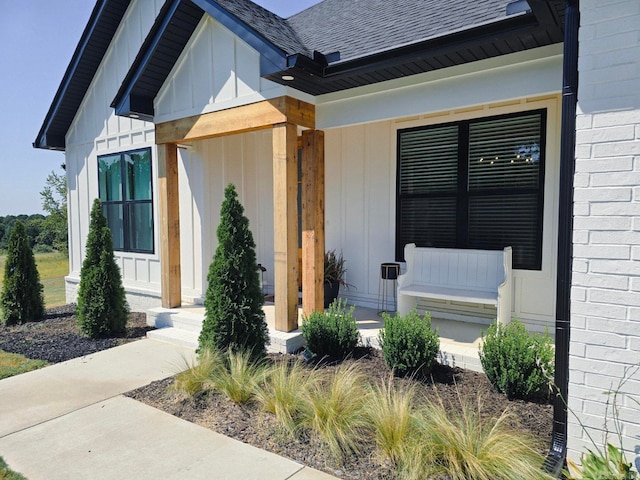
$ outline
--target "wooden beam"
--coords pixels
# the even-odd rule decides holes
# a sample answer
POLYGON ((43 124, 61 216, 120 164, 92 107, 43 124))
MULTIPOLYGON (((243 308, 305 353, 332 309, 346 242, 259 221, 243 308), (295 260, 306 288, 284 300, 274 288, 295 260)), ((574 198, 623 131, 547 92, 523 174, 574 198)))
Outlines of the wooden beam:
POLYGON ((158 145, 158 177, 160 228, 161 278, 161 299, 163 308, 173 308, 181 306, 181 276, 180 253, 180 233, 179 210, 178 181, 177 148, 175 144, 158 145))
POLYGON ((325 188, 324 165, 324 131, 307 130, 302 133, 302 282, 303 286, 302 295, 303 313, 308 315, 315 311, 324 311, 324 262, 325 240, 324 224, 325 218, 325 188))
POLYGON ((275 326, 276 330, 287 332, 294 330, 298 327, 297 251, 298 246, 297 191, 297 128, 295 124, 289 123, 283 123, 273 127, 274 223, 274 261, 275 301, 275 326))
POLYGON ((287 122, 309 128, 315 128, 315 106, 311 104, 286 96, 223 110, 161 123, 156 125, 155 136, 157 144, 187 142, 201 140, 218 136, 242 133, 262 129, 270 128, 275 125, 287 122))

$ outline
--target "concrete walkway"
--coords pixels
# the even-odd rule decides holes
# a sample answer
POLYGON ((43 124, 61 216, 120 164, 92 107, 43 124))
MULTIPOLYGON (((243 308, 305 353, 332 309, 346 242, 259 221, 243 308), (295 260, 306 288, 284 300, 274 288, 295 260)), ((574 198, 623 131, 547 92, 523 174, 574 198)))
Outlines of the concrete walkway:
POLYGON ((221 435, 120 395, 125 392, 172 375, 185 368, 194 355, 193 350, 148 339, 139 341, 0 381, 0 454, 11 468, 31 480, 121 479, 217 479, 330 480, 334 477, 221 435))

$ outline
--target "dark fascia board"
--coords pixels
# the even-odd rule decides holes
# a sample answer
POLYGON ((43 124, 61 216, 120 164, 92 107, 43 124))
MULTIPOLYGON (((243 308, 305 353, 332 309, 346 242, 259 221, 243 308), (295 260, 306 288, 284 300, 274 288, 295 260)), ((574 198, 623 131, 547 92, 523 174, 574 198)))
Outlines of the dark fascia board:
POLYGON ((136 83, 142 76, 150 60, 155 53, 158 46, 182 0, 171 0, 164 5, 158 15, 157 19, 143 44, 110 106, 115 109, 117 115, 143 119, 149 121, 153 119, 154 112, 153 105, 153 99, 137 96, 133 94, 136 83))
MULTIPOLYGON (((157 54, 156 50, 168 28, 181 3, 188 0, 173 0, 164 6, 128 73, 111 105, 117 115, 138 118, 149 121, 153 121, 154 113, 153 98, 135 94, 136 84, 143 76, 146 68, 153 57, 157 54)), ((226 10, 213 0, 191 0, 192 3, 211 16, 255 49, 260 53, 260 67, 261 75, 266 75, 286 68, 287 57, 285 52, 266 39, 250 26, 226 10)), ((167 73, 173 68, 175 61, 170 64, 167 73)), ((181 45, 181 50, 187 45, 181 45)))
POLYGON ((539 25, 533 13, 524 13, 512 17, 458 32, 456 32, 386 51, 327 66, 324 72, 324 77, 327 78, 339 75, 368 73, 383 67, 388 67, 402 64, 418 55, 435 55, 445 52, 454 52, 476 44, 485 39, 501 37, 510 33, 537 28, 539 25))
MULTIPOLYGON (((535 14, 529 9, 524 9, 520 13, 499 21, 444 35, 434 38, 342 62, 335 62, 329 65, 302 55, 292 55, 288 57, 287 70, 272 73, 264 77, 272 81, 315 95, 342 89, 335 86, 341 79, 352 83, 354 78, 358 78, 360 82, 369 75, 386 69, 403 66, 415 58, 424 58, 457 53, 486 41, 503 38, 512 35, 526 35, 542 28, 535 14), (285 81, 281 78, 285 75, 294 76, 294 81, 285 81)), ((376 83, 373 79, 369 83, 376 83)))
MULTIPOLYGON (((51 126, 62 108, 65 100, 65 96, 69 93, 72 81, 81 63, 82 57, 88 45, 93 38, 99 25, 102 24, 103 16, 110 0, 101 0, 96 3, 90 17, 72 57, 71 61, 66 70, 61 83, 57 91, 36 139, 33 143, 33 147, 43 149, 60 150, 64 151, 66 146, 65 139, 66 132, 62 133, 59 132, 55 133, 50 132, 51 126)), ((124 13, 131 0, 126 0, 123 4, 122 12, 124 13)), ((118 26, 116 25, 112 32, 108 44, 118 26)), ((91 81, 84 87, 85 93, 91 81)), ((69 118, 69 124, 74 119, 69 118)), ((106 53, 106 45, 104 50, 106 53)))

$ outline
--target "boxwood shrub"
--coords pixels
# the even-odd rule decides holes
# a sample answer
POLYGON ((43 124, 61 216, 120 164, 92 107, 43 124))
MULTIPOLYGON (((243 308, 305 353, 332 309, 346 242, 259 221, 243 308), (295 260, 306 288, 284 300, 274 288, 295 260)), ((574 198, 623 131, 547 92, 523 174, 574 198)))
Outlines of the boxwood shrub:
POLYGON ((547 399, 550 391, 549 387, 554 375, 554 348, 550 337, 547 332, 543 335, 528 332, 523 323, 517 320, 513 320, 506 326, 497 323, 490 326, 487 331, 480 348, 480 360, 485 373, 494 387, 511 399, 542 400, 547 399))
POLYGON ((320 357, 328 356, 335 359, 343 358, 352 353, 358 344, 359 334, 356 321, 353 315, 354 306, 347 310, 345 300, 339 299, 331 304, 327 311, 320 312, 316 311, 303 319, 302 332, 308 350, 320 357))
POLYGON ((422 318, 415 309, 404 316, 397 314, 393 316, 383 313, 384 325, 379 334, 379 341, 385 361, 397 376, 414 375, 421 376, 428 375, 436 361, 440 346, 438 332, 431 329, 431 316, 427 311, 422 318))

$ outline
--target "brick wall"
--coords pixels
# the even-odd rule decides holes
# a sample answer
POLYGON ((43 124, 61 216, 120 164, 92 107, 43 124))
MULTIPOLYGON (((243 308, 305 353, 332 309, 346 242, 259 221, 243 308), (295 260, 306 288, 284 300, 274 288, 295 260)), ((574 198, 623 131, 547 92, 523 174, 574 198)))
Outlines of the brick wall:
MULTIPOLYGON (((580 0, 581 22, 579 40, 580 44, 574 213, 574 255, 571 297, 571 334, 569 405, 597 443, 601 442, 607 398, 602 392, 616 386, 628 368, 640 362, 640 0, 580 0)), ((632 460, 640 450, 640 407, 626 395, 620 401, 620 417, 623 421, 624 446, 632 460)), ((570 412, 569 417, 569 455, 576 460, 585 447, 590 445, 584 430, 570 412)), ((640 401, 640 371, 622 388, 640 401)))

